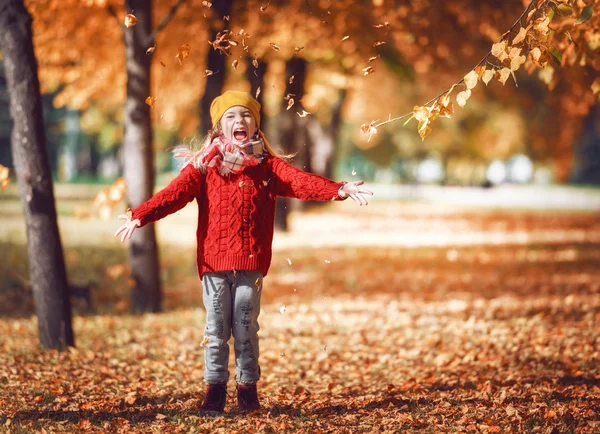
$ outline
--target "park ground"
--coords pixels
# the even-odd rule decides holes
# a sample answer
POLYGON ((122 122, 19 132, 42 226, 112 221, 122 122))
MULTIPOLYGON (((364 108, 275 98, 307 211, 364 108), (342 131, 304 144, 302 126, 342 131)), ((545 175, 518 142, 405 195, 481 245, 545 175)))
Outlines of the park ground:
POLYGON ((59 189, 58 210, 69 276, 77 284, 93 283, 94 312, 88 312, 80 300, 74 300, 74 326, 77 348, 62 352, 39 350, 28 284, 23 222, 17 197, 8 195, 0 203, 0 397, 0 432, 342 432, 528 432, 551 433, 600 432, 600 214, 596 211, 497 209, 408 201, 375 201, 362 209, 353 203, 334 203, 292 216, 290 234, 275 234, 273 264, 263 288, 260 337, 262 378, 259 386, 263 409, 245 416, 236 410, 233 378, 229 385, 230 396, 224 415, 201 415, 198 410, 203 398, 203 338, 204 314, 194 261, 195 205, 190 206, 158 224, 164 285, 164 314, 129 315, 126 249, 112 237, 119 221, 76 217, 79 208, 89 200, 80 190, 59 189))

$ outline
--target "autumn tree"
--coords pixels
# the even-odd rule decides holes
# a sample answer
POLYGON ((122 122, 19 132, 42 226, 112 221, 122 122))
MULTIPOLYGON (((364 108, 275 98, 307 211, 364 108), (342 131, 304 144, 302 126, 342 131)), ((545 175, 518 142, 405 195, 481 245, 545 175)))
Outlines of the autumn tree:
POLYGON ((32 40, 31 17, 21 0, 1 0, 0 5, 0 46, 3 52, 10 106, 11 117, 13 121, 11 140, 12 151, 26 223, 30 276, 38 324, 40 343, 44 348, 62 348, 75 345, 71 319, 71 308, 62 247, 57 222, 52 179, 47 155, 40 90, 32 40))

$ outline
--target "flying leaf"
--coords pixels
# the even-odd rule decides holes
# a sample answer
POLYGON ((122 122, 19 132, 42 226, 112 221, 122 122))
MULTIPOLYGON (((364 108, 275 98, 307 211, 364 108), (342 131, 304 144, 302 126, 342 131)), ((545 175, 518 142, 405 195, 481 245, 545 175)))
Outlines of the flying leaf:
POLYGON ((456 100, 460 107, 464 107, 465 106, 468 99, 470 98, 471 94, 471 90, 467 89, 467 90, 461 92, 456 96, 456 100))
POLYGON ((253 65, 255 69, 258 69, 259 65, 256 55, 252 61, 252 65, 253 65))
POLYGON ((256 91, 255 95, 255 99, 259 99, 258 98, 261 92, 261 87, 259 86, 256 91))
POLYGON ((490 80, 494 77, 495 73, 496 72, 492 69, 488 70, 486 70, 483 75, 482 80, 485 84, 487 86, 490 80))
POLYGON ((292 75, 289 79, 288 81, 290 85, 291 84, 292 84, 294 80, 294 77, 296 76, 292 75))
POLYGON ((270 0, 266 3, 266 4, 261 6, 260 9, 261 12, 267 11, 266 10, 270 4, 270 0))
POLYGON ((232 66, 234 69, 238 69, 237 68, 239 62, 237 59, 232 62, 232 66))
POLYGON ((166 66, 164 62, 160 61, 161 66, 166 67, 166 66))
POLYGON ((287 261, 289 265, 292 265, 292 262, 290 258, 287 258, 287 261))
POLYGON ((270 43, 271 46, 275 51, 279 51, 280 49, 281 48, 277 45, 273 43, 270 43))
POLYGON ((383 41, 375 41, 377 42, 373 43, 373 47, 377 47, 385 44, 387 43, 383 41))
POLYGON ((9 172, 9 168, 6 167, 2 165, 0 165, 0 188, 2 188, 2 191, 5 191, 7 187, 10 182, 9 172))
POLYGON ((154 107, 155 102, 157 98, 156 96, 149 96, 145 99, 145 103, 152 108, 153 107, 154 107))
POLYGON ((295 99, 291 98, 288 100, 288 104, 286 110, 289 110, 294 104, 294 100, 295 99))
POLYGON ((137 24, 137 18, 132 14, 127 14, 124 20, 124 25, 128 28, 133 26, 137 24))
POLYGON ((294 50, 296 54, 300 52, 300 51, 304 49, 304 47, 302 47, 296 46, 294 50))
POLYGON ((511 73, 511 71, 510 69, 505 67, 501 70, 497 72, 498 81, 499 81, 504 85, 506 82, 511 73))
POLYGON ((343 37, 341 41, 345 41, 345 40, 349 39, 349 37, 351 36, 347 35, 343 37))
POLYGON ((304 110, 301 111, 303 112, 297 112, 298 116, 302 118, 306 117, 308 114, 312 114, 311 113, 304 110))
POLYGON ((155 46, 151 46, 153 47, 149 47, 146 51, 146 54, 149 55, 153 53, 155 49, 155 46))
POLYGON ((467 87, 467 89, 473 89, 477 84, 478 80, 478 76, 476 72, 474 71, 470 71, 464 78, 464 82, 467 87))
POLYGON ((213 75, 217 73, 219 71, 214 71, 210 70, 206 69, 208 70, 205 70, 205 77, 213 75))
POLYGON ((377 59, 379 56, 372 56, 374 57, 370 57, 368 60, 368 62, 371 62, 377 59))
POLYGON ((366 76, 376 71, 374 69, 372 66, 365 67, 362 71, 364 75, 365 76, 366 76))
POLYGON ((584 7, 580 15, 576 21, 575 20, 574 25, 578 25, 582 24, 586 22, 592 17, 593 13, 593 7, 594 6, 591 5, 584 7))
POLYGON ((180 46, 178 50, 178 55, 177 53, 176 57, 179 61, 180 65, 182 65, 183 61, 188 57, 191 49, 191 47, 189 44, 185 44, 181 46, 180 46))

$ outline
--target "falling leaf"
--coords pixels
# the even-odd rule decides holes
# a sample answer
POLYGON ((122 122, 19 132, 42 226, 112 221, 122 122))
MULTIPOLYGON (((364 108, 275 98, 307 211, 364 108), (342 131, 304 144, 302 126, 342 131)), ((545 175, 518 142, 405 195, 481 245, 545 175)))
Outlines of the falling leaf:
POLYGON ((128 28, 133 26, 137 24, 137 18, 132 14, 127 14, 124 20, 124 25, 128 28))
POLYGON ((160 61, 161 66, 166 67, 166 66, 164 62, 160 61))
POLYGON ((465 106, 468 99, 470 98, 471 94, 471 90, 466 90, 461 92, 456 96, 456 100, 460 107, 464 107, 465 106))
POLYGON ((237 68, 239 62, 237 59, 232 62, 232 66, 234 69, 238 69, 237 68))
POLYGON ((145 103, 152 108, 153 107, 154 107, 155 102, 157 98, 156 96, 149 96, 145 99, 145 103))
POLYGON ((347 35, 343 37, 341 41, 345 41, 345 40, 349 39, 349 37, 351 36, 347 35))
POLYGON ((261 92, 261 87, 259 86, 256 91, 255 95, 255 99, 259 99, 258 98, 261 92))
POLYGON ((296 54, 300 52, 300 51, 304 49, 304 47, 302 47, 296 46, 294 49, 294 50, 296 54))
POLYGON ((488 70, 486 70, 483 75, 482 80, 485 84, 487 86, 490 80, 494 77, 495 73, 496 72, 492 69, 488 70))
POLYGON ((200 344, 200 347, 205 347, 205 346, 210 340, 210 338, 205 336, 200 344))
POLYGON ((351 175, 352 173, 352 176, 355 176, 357 173, 354 167, 352 169, 351 175))
POLYGON ((302 110, 302 112, 297 112, 298 116, 302 118, 306 117, 309 114, 311 114, 311 112, 307 112, 306 110, 302 110))
POLYGON ((270 4, 270 0, 266 3, 266 4, 260 7, 260 11, 262 12, 266 11, 266 10, 270 4))
POLYGON ((155 46, 151 46, 153 47, 149 47, 146 51, 146 54, 149 55, 153 53, 155 49, 155 46))
POLYGON ((289 265, 292 265, 292 262, 290 258, 287 258, 287 261, 289 265))
POLYGON ((331 261, 326 259, 323 261, 328 264, 332 262, 331 261))
POLYGON ((258 288, 259 288, 261 283, 260 278, 257 278, 255 282, 255 286, 258 288))
POLYGON ((277 45, 273 43, 270 43, 271 46, 275 51, 279 51, 280 49, 281 48, 277 45))
POLYGON ((282 305, 280 308, 280 312, 283 316, 285 314, 286 310, 287 309, 285 305, 282 305))
POLYGON ((210 76, 215 74, 219 71, 214 72, 216 71, 208 70, 209 69, 205 70, 205 76, 210 76))
POLYGON ((202 6, 209 8, 213 7, 212 6, 212 2, 211 1, 203 0, 202 2, 202 6))
POLYGON ((294 80, 294 75, 292 75, 289 79, 289 84, 292 84, 294 80))
POLYGON ((372 56, 374 57, 370 57, 368 60, 368 62, 371 62, 377 59, 379 56, 372 56))
POLYGON ((183 61, 188 57, 191 49, 191 47, 189 44, 185 44, 178 48, 178 53, 176 57, 179 61, 180 65, 182 65, 183 61))
POLYGON ((286 110, 289 110, 294 104, 294 99, 292 98, 290 98, 288 102, 288 104, 286 110))
POLYGON ((10 181, 9 173, 10 169, 2 165, 0 165, 0 188, 2 188, 2 191, 5 191, 10 181))
POLYGON ((386 44, 386 42, 382 41, 376 41, 373 45, 373 47, 381 46, 382 45, 386 44))
POLYGON ((374 69, 372 66, 365 67, 362 71, 364 75, 365 76, 366 76, 376 71, 374 69))
POLYGON ((591 87, 591 89, 594 95, 599 94, 600 92, 600 78, 596 78, 592 84, 591 87))
POLYGON ((230 21, 230 17, 229 15, 225 15, 224 17, 223 15, 223 20, 226 21, 230 22, 228 21, 230 21))
POLYGON ((464 78, 464 82, 467 87, 469 90, 474 88, 477 84, 478 80, 478 76, 476 72, 474 71, 470 71, 464 78))
POLYGON ((252 61, 252 65, 253 65, 255 69, 258 69, 259 65, 256 55, 252 61))

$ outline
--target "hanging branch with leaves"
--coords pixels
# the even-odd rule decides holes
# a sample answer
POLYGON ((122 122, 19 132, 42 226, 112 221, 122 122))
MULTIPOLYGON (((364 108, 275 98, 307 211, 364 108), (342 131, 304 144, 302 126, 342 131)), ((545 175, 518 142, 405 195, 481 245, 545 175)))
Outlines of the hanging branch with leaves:
MULTIPOLYGON (((576 0, 532 0, 515 22, 492 47, 490 51, 460 80, 444 91, 421 106, 415 106, 412 112, 394 118, 390 117, 384 121, 375 120, 361 126, 361 132, 369 134, 368 141, 376 133, 378 128, 392 122, 408 118, 404 125, 408 124, 414 117, 418 123, 417 129, 422 141, 432 132, 431 123, 440 116, 450 118, 455 111, 451 97, 456 87, 464 88, 455 97, 456 103, 461 107, 465 106, 473 90, 481 79, 486 86, 494 78, 503 84, 512 77, 518 87, 515 72, 529 59, 534 67, 544 68, 553 56, 559 63, 562 59, 561 52, 552 44, 557 32, 549 26, 555 16, 568 16, 573 14, 573 5, 576 0), (520 26, 518 33, 515 29, 520 26)), ((586 5, 582 10, 578 18, 574 21, 573 26, 583 24, 592 17, 594 0, 584 0, 586 5)), ((569 36, 568 30, 561 32, 569 36)))

